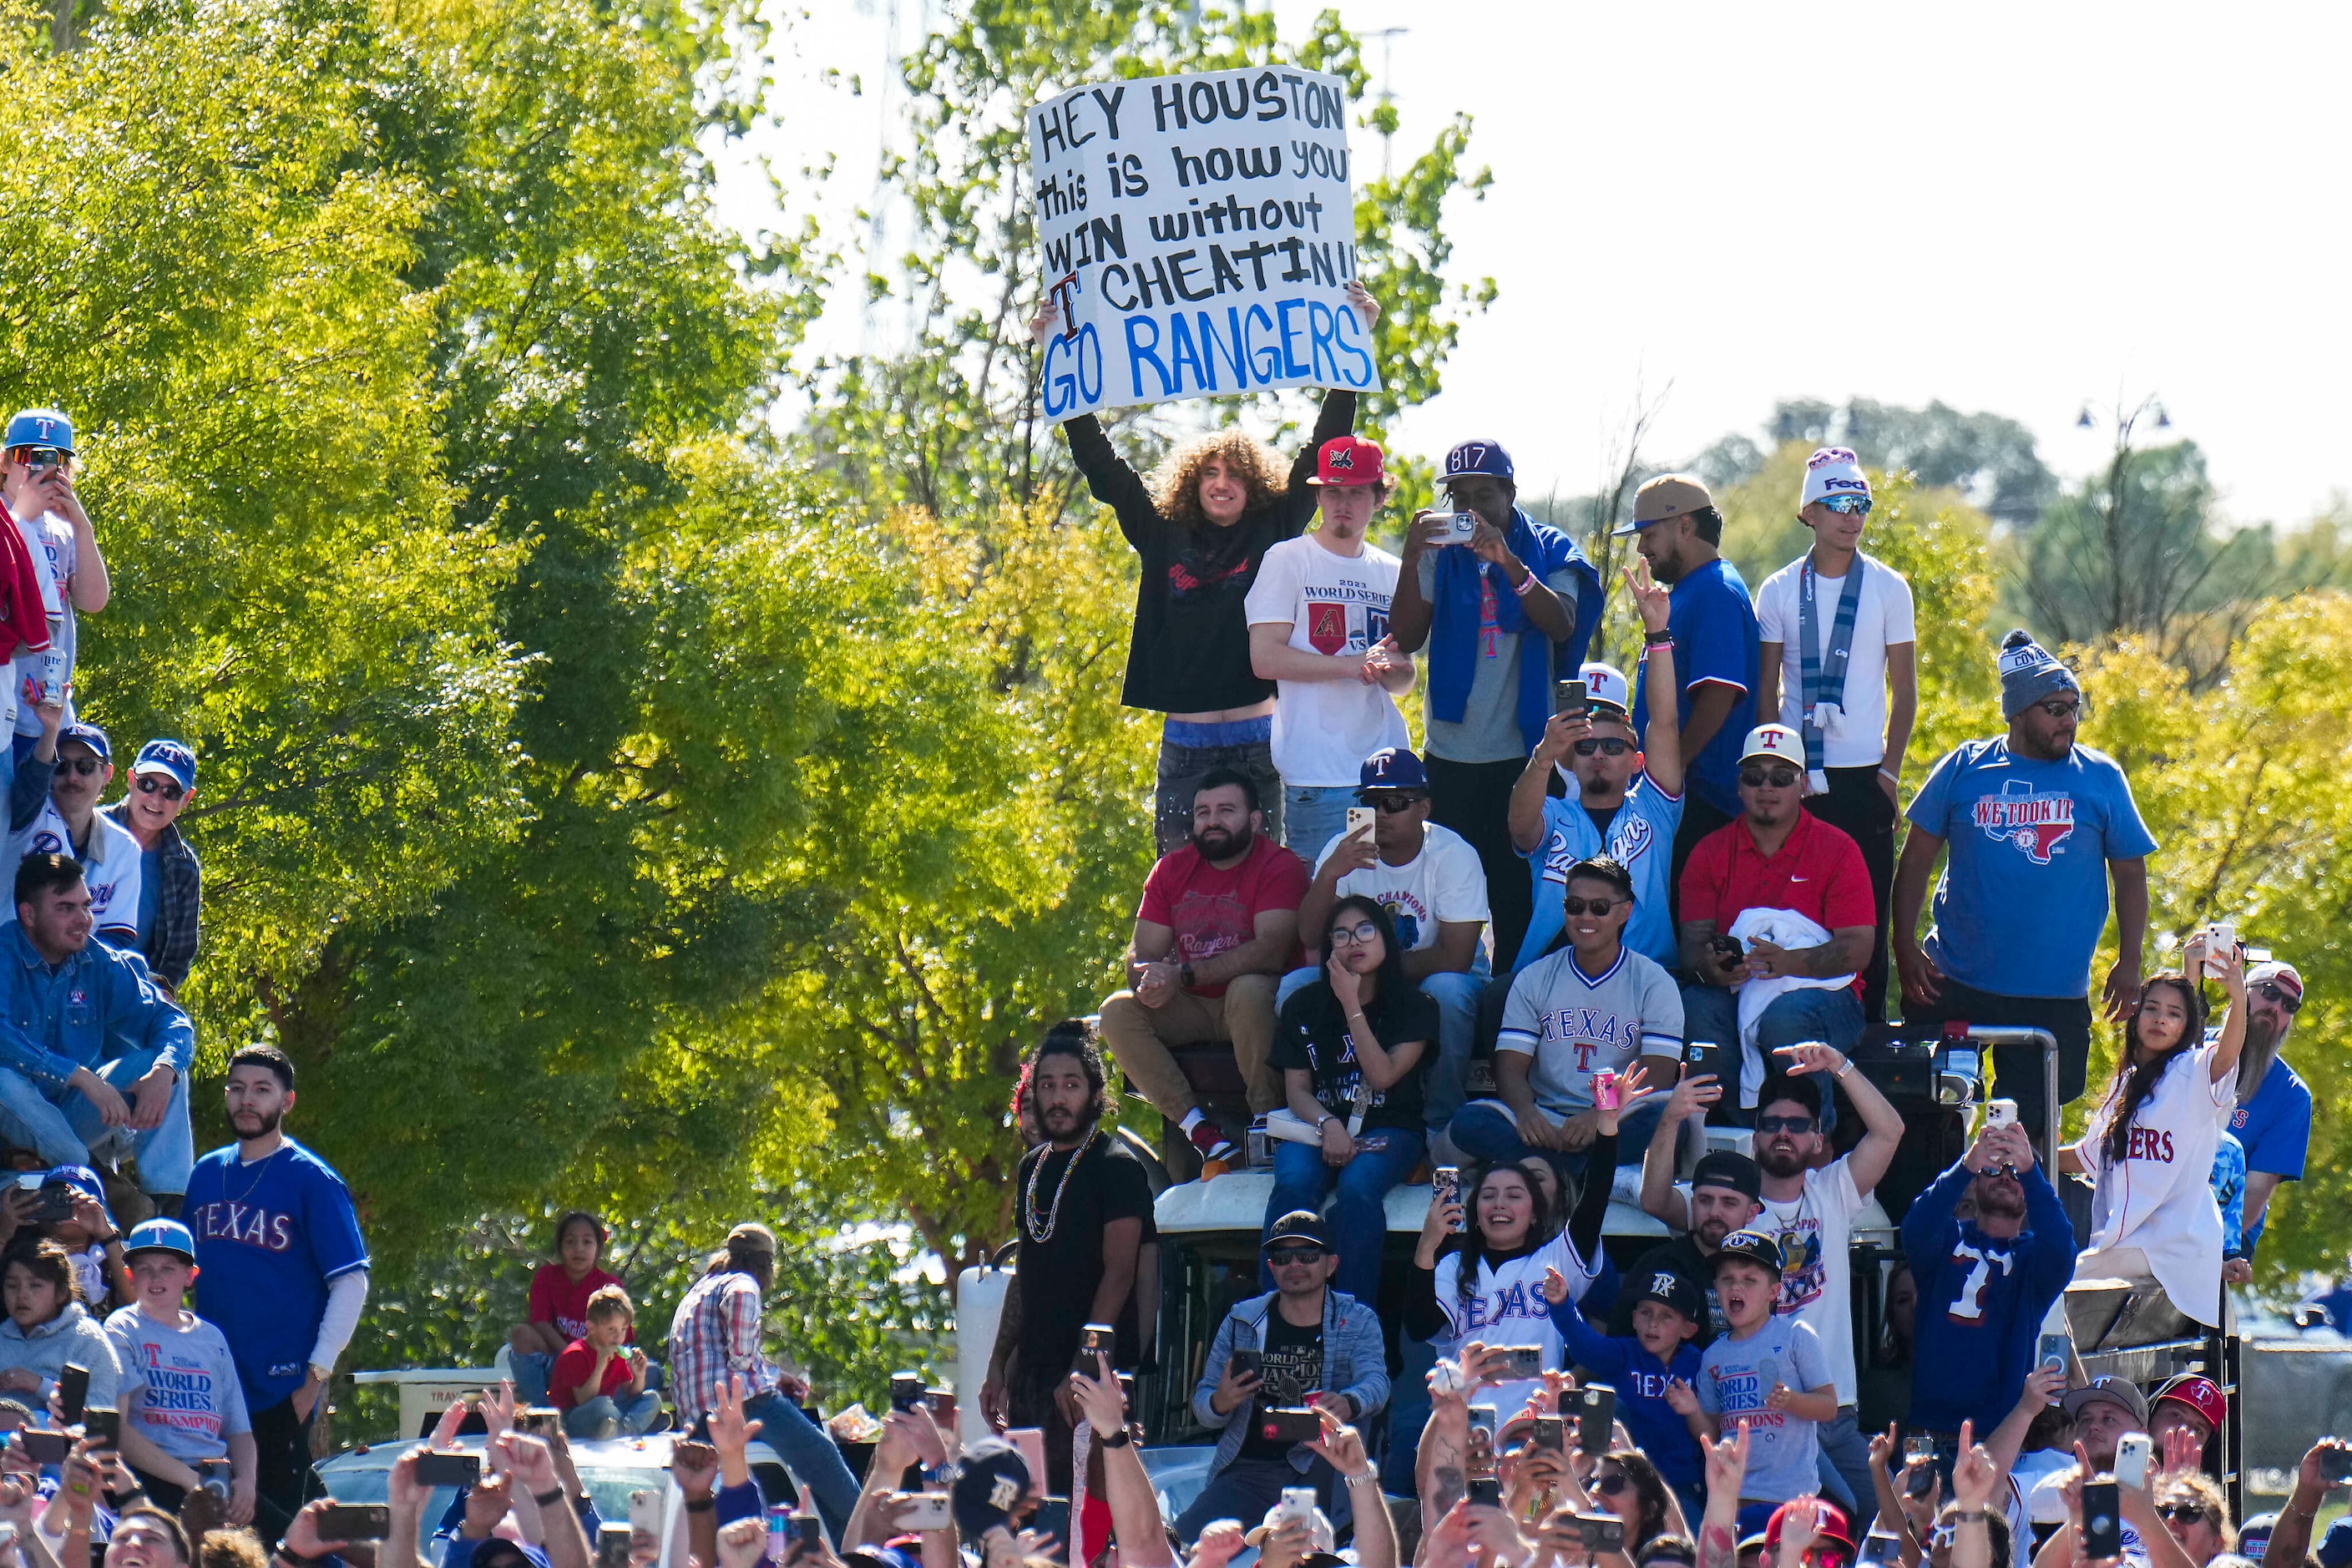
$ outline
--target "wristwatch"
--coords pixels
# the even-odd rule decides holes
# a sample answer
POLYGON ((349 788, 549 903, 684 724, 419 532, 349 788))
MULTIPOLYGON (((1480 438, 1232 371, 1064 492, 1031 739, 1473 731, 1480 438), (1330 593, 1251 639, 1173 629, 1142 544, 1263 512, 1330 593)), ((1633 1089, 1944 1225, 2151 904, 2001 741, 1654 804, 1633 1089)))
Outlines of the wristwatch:
POLYGON ((1179 964, 1179 979, 1181 987, 1189 991, 1194 986, 1194 974, 1193 966, 1188 961, 1179 964))
POLYGON ((1132 1442, 1132 1434, 1127 1427, 1121 1427, 1115 1433, 1102 1436, 1100 1440, 1105 1448, 1116 1448, 1128 1447, 1132 1442))

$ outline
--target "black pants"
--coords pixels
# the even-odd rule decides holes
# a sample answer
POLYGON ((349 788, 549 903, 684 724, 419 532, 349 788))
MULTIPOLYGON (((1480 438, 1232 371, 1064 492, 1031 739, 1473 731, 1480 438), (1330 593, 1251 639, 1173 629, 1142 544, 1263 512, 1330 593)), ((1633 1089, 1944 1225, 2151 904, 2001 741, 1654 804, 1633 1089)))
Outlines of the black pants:
POLYGON ((1432 795, 1431 820, 1460 835, 1478 854, 1486 877, 1496 962, 1504 964, 1516 955, 1530 920, 1532 904, 1528 862, 1516 852, 1509 835, 1508 810, 1512 788, 1525 770, 1525 760, 1466 764, 1431 755, 1425 759, 1432 795))
POLYGON ((1702 798, 1692 783, 1686 779, 1683 815, 1674 841, 1670 879, 1670 902, 1678 940, 1681 926, 1680 887, 1686 862, 1698 841, 1735 820, 1702 798))
POLYGON ((1805 799, 1805 810, 1852 837, 1861 849, 1875 900, 1876 924, 1871 958, 1863 973, 1864 1026, 1885 1021, 1888 978, 1888 938, 1895 855, 1896 809, 1882 784, 1875 766, 1824 769, 1829 792, 1805 799))
POLYGON ((320 1411, 315 1404, 309 1418, 297 1417, 291 1396, 249 1415, 257 1451, 255 1529, 268 1543, 280 1540, 292 1517, 308 1501, 325 1495, 311 1468, 311 1436, 320 1411))
MULTIPOLYGON (((1937 1002, 1922 1019, 1906 1019, 1906 1024, 1955 1022, 2042 1028, 2050 1032, 2058 1043, 2060 1103, 2062 1108, 2082 1095, 2086 1086, 2091 1016, 2089 999, 2017 997, 1980 991, 1946 977, 1937 1002)), ((2015 1100, 2021 1121, 2038 1146, 2042 1141, 2045 1115, 2042 1058, 2039 1050, 2023 1047, 1998 1047, 1992 1051, 1993 1097, 2015 1100)))

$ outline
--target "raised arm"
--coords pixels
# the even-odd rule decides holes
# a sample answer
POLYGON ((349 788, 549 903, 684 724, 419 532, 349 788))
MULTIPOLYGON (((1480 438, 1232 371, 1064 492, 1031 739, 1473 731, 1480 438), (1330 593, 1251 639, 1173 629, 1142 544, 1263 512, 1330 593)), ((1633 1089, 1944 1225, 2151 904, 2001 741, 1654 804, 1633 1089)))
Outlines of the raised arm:
POLYGON ((1512 788, 1507 805, 1507 825, 1515 849, 1522 855, 1531 856, 1543 847, 1547 835, 1543 811, 1554 769, 1569 756, 1575 742, 1590 734, 1590 721, 1582 712, 1566 715, 1555 714, 1547 721, 1545 731, 1512 788))
POLYGON ((1645 773, 1668 795, 1681 795, 1685 779, 1685 757, 1695 753, 1699 742, 1686 743, 1678 719, 1678 668, 1673 642, 1649 642, 1667 634, 1671 595, 1652 581, 1647 561, 1637 556, 1633 565, 1625 569, 1624 578, 1644 627, 1645 646, 1643 675, 1649 722, 1642 737, 1645 773))
POLYGON ((1825 1071, 1836 1078, 1866 1128, 1865 1136, 1846 1157, 1848 1173, 1858 1194, 1866 1199, 1885 1174, 1901 1142, 1905 1128, 1903 1119, 1865 1075, 1855 1069, 1848 1059, 1830 1047, 1817 1043, 1801 1043, 1774 1051, 1788 1061, 1788 1073, 1825 1071))
POLYGON ((1685 1075, 1675 1086, 1643 1155, 1641 1198, 1643 1210, 1677 1233, 1692 1229, 1688 1201, 1675 1184, 1678 1130, 1691 1117, 1719 1100, 1722 1090, 1714 1074, 1685 1075))

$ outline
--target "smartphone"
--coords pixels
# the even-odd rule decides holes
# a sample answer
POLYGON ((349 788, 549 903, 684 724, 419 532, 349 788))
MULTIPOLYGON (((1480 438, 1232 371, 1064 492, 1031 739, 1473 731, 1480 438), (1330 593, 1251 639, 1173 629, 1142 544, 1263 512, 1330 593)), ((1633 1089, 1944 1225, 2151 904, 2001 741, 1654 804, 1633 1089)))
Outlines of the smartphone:
POLYGON ((2215 922, 2209 929, 2209 938, 2203 961, 2203 970, 2206 977, 2219 979, 2223 972, 2225 959, 2235 952, 2237 945, 2237 929, 2234 921, 2215 922))
POLYGON ((1230 1359, 1232 1371, 1237 1376, 1263 1376, 1263 1352, 1257 1349, 1237 1347, 1232 1351, 1230 1359))
POLYGON ((1021 1455, 1028 1468, 1031 1479, 1031 1496, 1041 1496, 1045 1493, 1046 1473, 1045 1443, 1043 1428, 1008 1428, 1003 1435, 1021 1455))
POLYGON ((1375 822, 1376 813, 1371 807, 1355 806, 1347 808, 1344 832, 1350 837, 1360 830, 1372 827, 1375 822))
POLYGON ((627 1568, 630 1560, 632 1531, 627 1524, 619 1522, 602 1522, 600 1526, 596 1545, 596 1568, 627 1568))
POLYGON ((1070 1561, 1071 1503, 1069 1498, 1045 1497, 1038 1507, 1027 1528, 1047 1538, 1043 1553, 1054 1562, 1066 1563, 1070 1561))
POLYGON ((84 1415, 90 1373, 88 1367, 67 1362, 58 1380, 58 1391, 63 1425, 69 1426, 79 1424, 84 1415))
POLYGON ((17 1434, 29 1458, 36 1463, 44 1467, 61 1465, 70 1453, 72 1439, 68 1433, 19 1427, 17 1434))
POLYGON ((923 1407, 928 1398, 928 1392, 922 1377, 913 1372, 898 1372, 892 1375, 890 1388, 890 1405, 893 1410, 910 1413, 923 1407))
POLYGON ((927 1389, 927 1400, 934 1420, 944 1426, 951 1425, 956 1421, 958 1411, 957 1395, 952 1388, 940 1387, 927 1389))
POLYGON ((1470 511, 1455 511, 1448 516, 1447 544, 1468 545, 1475 534, 1479 520, 1476 513, 1470 511))
POLYGON ((2019 1124, 2018 1102, 2008 1099, 1997 1099, 1988 1102, 1982 1126, 1984 1131, 2012 1128, 2019 1124))
POLYGON ((1915 1433, 1906 1436, 1904 1441, 1903 1457, 1906 1465, 1924 1462, 1932 1462, 1936 1457, 1936 1440, 1930 1433, 1915 1433))
POLYGON ((1607 1384, 1588 1384, 1577 1390, 1577 1412, 1580 1425, 1578 1447, 1587 1454, 1598 1454, 1608 1451, 1611 1447, 1615 1413, 1616 1390, 1607 1384))
POLYGON ((63 1181, 44 1182, 39 1185, 37 1201, 28 1218, 33 1224, 58 1224, 73 1218, 73 1200, 75 1189, 63 1181))
POLYGON ((1555 680, 1555 713, 1561 714, 1583 712, 1589 709, 1590 701, 1586 682, 1581 678, 1555 680))
POLYGON ((118 1446, 120 1436, 120 1413, 114 1409, 100 1408, 86 1410, 82 1422, 86 1436, 93 1446, 110 1448, 118 1446))
MULTIPOLYGON (((1442 1166, 1433 1168, 1432 1175, 1433 1205, 1460 1204, 1462 1200, 1461 1173, 1458 1167, 1442 1166)), ((1466 1230, 1466 1215, 1451 1226, 1451 1229, 1457 1233, 1466 1230)))
POLYGON ((1615 1110, 1620 1109, 1622 1098, 1618 1074, 1612 1070, 1605 1069, 1594 1073, 1591 1080, 1592 1100, 1595 1109, 1601 1110, 1615 1110))
POLYGON ((2088 1482, 2081 1488, 2083 1524, 2080 1552, 2082 1556, 2092 1561, 2121 1557, 2122 1542, 2118 1483, 2113 1479, 2088 1482))
POLYGON ((943 1492, 892 1493, 896 1528, 914 1531, 942 1531, 950 1528, 950 1494, 943 1492))
POLYGON ((2324 1447, 2319 1451, 2318 1465, 2319 1474, 2324 1482, 2334 1484, 2352 1480, 2352 1447, 2324 1447))
MULTIPOLYGON (((2063 1373, 2069 1364, 2072 1342, 2068 1334, 2061 1332, 2044 1332, 2039 1336, 2037 1350, 2037 1367, 2063 1373)), ((2053 1406, 2060 1401, 2053 1400, 2053 1406)))
POLYGON ((1302 1443, 1320 1438, 1323 1431, 1320 1416, 1315 1409, 1306 1407, 1271 1408, 1260 1417, 1260 1436, 1265 1441, 1289 1444, 1302 1443))
POLYGON ((1738 939, 1725 933, 1718 933, 1709 939, 1709 946, 1718 966, 1727 970, 1744 960, 1744 949, 1738 939))
POLYGON ((1112 1324, 1087 1323, 1082 1328, 1079 1347, 1075 1356, 1072 1370, 1083 1373, 1090 1378, 1099 1376, 1115 1352, 1116 1331, 1112 1324), (1099 1363, 1097 1355, 1104 1359, 1099 1363))
POLYGON ((1623 1521, 1612 1512, 1577 1512, 1573 1516, 1581 1545, 1589 1552, 1622 1552, 1624 1545, 1623 1521))
POLYGON ((1496 1478, 1489 1476, 1470 1479, 1467 1484, 1467 1500, 1473 1506, 1499 1507, 1501 1502, 1500 1485, 1496 1478))
POLYGON ((813 1513, 803 1513, 795 1511, 789 1516, 790 1535, 795 1552, 821 1550, 824 1543, 820 1516, 813 1513))
POLYGON ((525 1434, 551 1440, 562 1431, 562 1411, 553 1407, 528 1406, 516 1411, 515 1423, 518 1430, 525 1434))
POLYGON ((1685 1077, 1703 1074, 1721 1078, 1722 1047, 1714 1042, 1694 1042, 1685 1047, 1684 1056, 1685 1077))
POLYGON ((478 1455, 467 1453, 427 1452, 418 1457, 415 1467, 415 1479, 420 1486, 432 1487, 446 1486, 469 1489, 478 1482, 482 1461, 478 1455))
POLYGON ((1884 1568, 1900 1562, 1901 1547, 1897 1538, 1874 1529, 1865 1539, 1856 1561, 1857 1568, 1884 1568))
POLYGON ((390 1510, 386 1505, 343 1504, 329 1501, 316 1516, 316 1529, 321 1540, 329 1542, 381 1541, 390 1533, 390 1510))
POLYGON ((1565 1453, 1564 1419, 1558 1415, 1539 1415, 1534 1419, 1533 1426, 1532 1446, 1536 1448, 1559 1453, 1565 1453))
POLYGON ((2123 1436, 2117 1442, 2113 1475, 2118 1484, 2138 1489, 2147 1486, 2148 1467, 2153 1455, 2153 1440, 2147 1433, 2133 1433, 2123 1436))
POLYGON ((1538 1379, 1543 1372, 1543 1351, 1540 1345, 1513 1345, 1499 1347, 1506 1357, 1507 1376, 1512 1379, 1538 1379))
POLYGON ((647 1489, 630 1491, 627 1500, 627 1528, 634 1532, 641 1531, 655 1540, 659 1540, 663 1519, 664 1493, 659 1489, 647 1489))

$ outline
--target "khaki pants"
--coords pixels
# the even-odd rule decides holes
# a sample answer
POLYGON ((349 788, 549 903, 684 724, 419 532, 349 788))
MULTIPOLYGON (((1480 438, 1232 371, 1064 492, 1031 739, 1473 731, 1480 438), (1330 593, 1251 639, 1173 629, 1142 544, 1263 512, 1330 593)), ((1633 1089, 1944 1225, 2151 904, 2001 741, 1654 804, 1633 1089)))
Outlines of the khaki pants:
POLYGON ((1222 997, 1203 997, 1179 991, 1159 1008, 1147 1007, 1126 990, 1101 1004, 1099 1033, 1125 1077, 1171 1123, 1197 1108, 1193 1090, 1168 1047, 1213 1041, 1230 1041, 1254 1117, 1277 1108, 1285 1100, 1269 1061, 1276 1020, 1275 1003, 1277 976, 1253 973, 1232 980, 1222 997))

